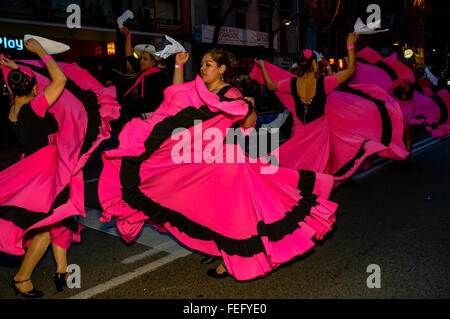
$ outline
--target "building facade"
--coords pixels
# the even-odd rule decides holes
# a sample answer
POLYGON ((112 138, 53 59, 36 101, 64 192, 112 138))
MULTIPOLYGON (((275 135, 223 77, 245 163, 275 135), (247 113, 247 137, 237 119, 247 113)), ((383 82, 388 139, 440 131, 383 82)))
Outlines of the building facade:
POLYGON ((437 0, 365 0, 351 1, 329 0, 299 0, 299 7, 305 6, 306 10, 301 16, 301 30, 300 41, 304 46, 314 48, 326 54, 324 55, 342 57, 346 55, 345 41, 348 33, 352 31, 355 22, 359 16, 364 23, 372 12, 367 12, 369 4, 377 4, 381 10, 381 28, 389 31, 377 34, 361 36, 357 43, 357 47, 369 45, 386 56, 397 51, 399 57, 403 59, 403 54, 406 49, 412 49, 414 53, 413 58, 403 61, 409 64, 422 64, 444 66, 449 64, 449 42, 448 37, 450 29, 449 19, 450 15, 450 2, 437 0))
POLYGON ((294 14, 297 9, 297 0, 224 0, 220 1, 204 0, 192 0, 191 5, 193 33, 193 45, 196 53, 194 69, 196 69, 203 53, 213 47, 223 47, 234 53, 238 59, 237 72, 243 76, 248 75, 254 62, 254 58, 261 58, 272 61, 276 64, 286 68, 294 63, 296 53, 298 49, 298 25, 293 21, 289 20, 289 25, 284 24, 288 17, 294 14), (217 39, 214 39, 214 32, 219 24, 220 30, 217 39), (271 40, 273 45, 269 45, 271 40))
MULTIPOLYGON (((132 32, 134 44, 143 43, 153 43, 166 34, 181 41, 191 32, 190 15, 190 2, 183 0, 131 0, 125 1, 105 0, 0 0, 0 38, 9 40, 20 41, 25 34, 33 34, 48 38, 68 44, 72 49, 57 56, 60 61, 79 62, 82 66, 92 60, 110 61, 114 63, 119 59, 123 58, 124 46, 124 40, 117 27, 117 18, 127 10, 131 10, 135 17, 127 21, 126 24, 132 32), (69 9, 71 4, 79 7, 79 25, 74 25, 72 17, 75 11, 69 9)), ((0 44, 0 50, 9 54, 15 58, 20 58, 30 56, 22 46, 8 46, 3 40, 0 44)))

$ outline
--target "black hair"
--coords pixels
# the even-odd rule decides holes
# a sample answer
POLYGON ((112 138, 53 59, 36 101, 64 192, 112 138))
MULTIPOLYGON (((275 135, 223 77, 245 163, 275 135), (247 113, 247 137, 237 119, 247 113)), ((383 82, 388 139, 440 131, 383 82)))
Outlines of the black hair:
POLYGON ((395 89, 394 87, 393 95, 398 99, 404 101, 408 101, 412 99, 413 99, 414 89, 414 85, 411 83, 406 82, 404 86, 398 85, 395 89))
POLYGON ((296 60, 300 74, 303 74, 308 72, 312 72, 314 71, 313 66, 313 61, 317 59, 315 53, 311 51, 312 53, 311 55, 308 59, 304 54, 305 51, 302 51, 297 54, 297 56, 296 60))
POLYGON ((31 93, 33 89, 36 84, 36 78, 33 76, 31 77, 23 72, 19 69, 15 69, 10 71, 8 75, 8 85, 14 96, 27 96, 31 93))
POLYGON ((231 75, 233 72, 232 67, 236 64, 236 60, 233 54, 223 49, 219 48, 214 48, 205 53, 211 55, 212 59, 217 63, 218 67, 225 65, 226 67, 226 72, 225 70, 224 76, 231 75))

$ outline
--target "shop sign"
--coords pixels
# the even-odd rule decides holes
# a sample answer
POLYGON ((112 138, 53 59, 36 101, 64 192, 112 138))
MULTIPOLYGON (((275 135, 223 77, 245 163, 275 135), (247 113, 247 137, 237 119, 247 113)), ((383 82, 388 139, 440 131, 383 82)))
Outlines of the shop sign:
POLYGON ((408 49, 404 51, 404 56, 407 60, 408 59, 412 57, 414 53, 413 54, 413 50, 409 49, 408 49))
POLYGON ((6 37, 0 37, 0 46, 3 46, 4 49, 10 49, 23 50, 23 39, 13 39, 6 37))
POLYGON ((108 42, 107 45, 107 55, 115 55, 116 51, 115 53, 115 42, 108 42))
MULTIPOLYGON (((269 43, 269 36, 267 32, 262 32, 251 30, 246 29, 242 29, 231 27, 222 26, 219 33, 218 42, 220 44, 236 45, 249 46, 262 46, 268 49, 269 43)), ((194 36, 197 41, 203 43, 212 43, 214 34, 215 26, 209 25, 198 25, 194 27, 194 36)), ((275 36, 274 43, 274 49, 278 49, 278 42, 275 36)))

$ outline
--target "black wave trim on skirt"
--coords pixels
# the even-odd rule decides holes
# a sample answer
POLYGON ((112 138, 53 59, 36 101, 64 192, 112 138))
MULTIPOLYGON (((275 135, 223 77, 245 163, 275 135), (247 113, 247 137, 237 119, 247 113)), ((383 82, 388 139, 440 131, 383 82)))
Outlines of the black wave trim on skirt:
MULTIPOLYGON (((38 212, 29 210, 21 207, 15 206, 0 206, 0 218, 12 222, 16 226, 20 228, 24 231, 33 225, 50 216, 54 213, 54 209, 67 202, 69 198, 70 192, 69 184, 58 194, 50 210, 50 213, 38 212)), ((79 227, 77 222, 71 217, 68 217, 60 221, 65 227, 74 232, 78 232, 79 227)))
POLYGON ((412 119, 424 120, 423 125, 433 130, 438 129, 440 125, 442 125, 446 123, 448 119, 448 110, 445 103, 441 97, 438 94, 434 93, 430 98, 436 103, 439 108, 440 112, 440 117, 438 121, 437 122, 429 123, 426 122, 426 117, 423 115, 418 115, 413 117, 412 119))
MULTIPOLYGON (((95 92, 83 89, 76 84, 76 82, 67 77, 65 89, 72 93, 83 105, 86 111, 88 119, 88 123, 84 140, 78 157, 80 157, 90 149, 100 133, 101 120, 100 111, 101 106, 95 92)), ((26 230, 34 224, 50 216, 54 213, 54 209, 68 201, 70 194, 69 184, 56 197, 51 209, 49 213, 31 211, 21 207, 15 206, 0 206, 0 218, 10 221, 16 226, 24 230, 26 230)), ((47 69, 19 61, 17 64, 29 67, 33 71, 51 79, 50 75, 47 69)), ((67 217, 61 221, 66 228, 78 233, 78 225, 72 217, 67 217)))
POLYGON ((317 196, 312 194, 315 184, 316 177, 314 172, 304 171, 299 171, 299 187, 302 197, 297 204, 283 219, 271 224, 266 224, 262 221, 257 224, 258 234, 246 239, 239 240, 227 237, 189 219, 179 212, 172 210, 157 203, 143 193, 139 188, 141 181, 139 173, 142 161, 148 159, 151 154, 160 147, 162 143, 170 137, 174 129, 181 127, 190 128, 195 120, 207 121, 223 112, 212 112, 206 105, 198 109, 191 107, 187 107, 175 115, 167 118, 156 125, 145 142, 146 150, 140 156, 123 158, 120 169, 120 180, 123 200, 132 208, 143 212, 151 222, 162 226, 167 222, 173 227, 192 238, 207 241, 214 241, 218 249, 223 251, 230 255, 238 255, 244 257, 250 257, 265 251, 261 236, 267 236, 270 241, 275 242, 294 232, 299 227, 298 222, 302 221, 310 213, 311 208, 318 205, 317 196))
POLYGON ((372 63, 368 61, 361 57, 356 58, 356 61, 362 63, 378 67, 385 71, 389 76, 391 79, 391 80, 393 83, 399 78, 397 74, 394 69, 392 69, 389 65, 382 61, 381 60, 376 62, 377 63, 372 63))
POLYGON ((446 105, 442 98, 437 94, 435 92, 431 98, 433 99, 433 100, 438 106, 440 110, 440 118, 438 122, 431 124, 432 125, 436 125, 436 127, 439 125, 445 124, 447 122, 448 118, 448 110, 446 105))
MULTIPOLYGON (((356 95, 375 103, 379 112, 382 123, 382 130, 381 143, 387 147, 389 146, 392 140, 392 124, 390 116, 386 107, 385 101, 377 99, 373 97, 361 90, 358 90, 346 85, 342 85, 342 86, 335 90, 343 92, 356 95)), ((364 140, 360 147, 358 151, 351 160, 350 160, 344 165, 335 173, 332 175, 337 177, 345 175, 348 171, 354 167, 356 160, 360 159, 364 155, 365 151, 364 147, 366 143, 371 140, 364 140)))

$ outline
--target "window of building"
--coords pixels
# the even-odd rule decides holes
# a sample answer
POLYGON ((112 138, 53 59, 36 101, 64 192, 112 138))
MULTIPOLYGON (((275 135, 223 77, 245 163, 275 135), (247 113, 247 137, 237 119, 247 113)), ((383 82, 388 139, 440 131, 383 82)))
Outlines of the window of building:
POLYGON ((270 31, 268 29, 268 25, 269 23, 268 18, 264 17, 259 17, 259 30, 262 32, 266 32, 270 31))
POLYGON ((280 9, 291 10, 292 8, 292 4, 293 4, 292 0, 280 0, 280 9))
POLYGON ((167 0, 157 0, 156 5, 156 13, 155 15, 159 24, 174 25, 180 25, 180 6, 179 1, 167 0))
POLYGON ((211 25, 216 25, 220 19, 219 11, 217 7, 208 7, 208 24, 211 25))
POLYGON ((236 12, 235 17, 235 22, 236 28, 246 29, 246 13, 236 12))
POLYGON ((280 52, 282 53, 286 53, 287 51, 287 36, 286 32, 288 32, 284 29, 283 29, 279 31, 280 41, 280 52))

